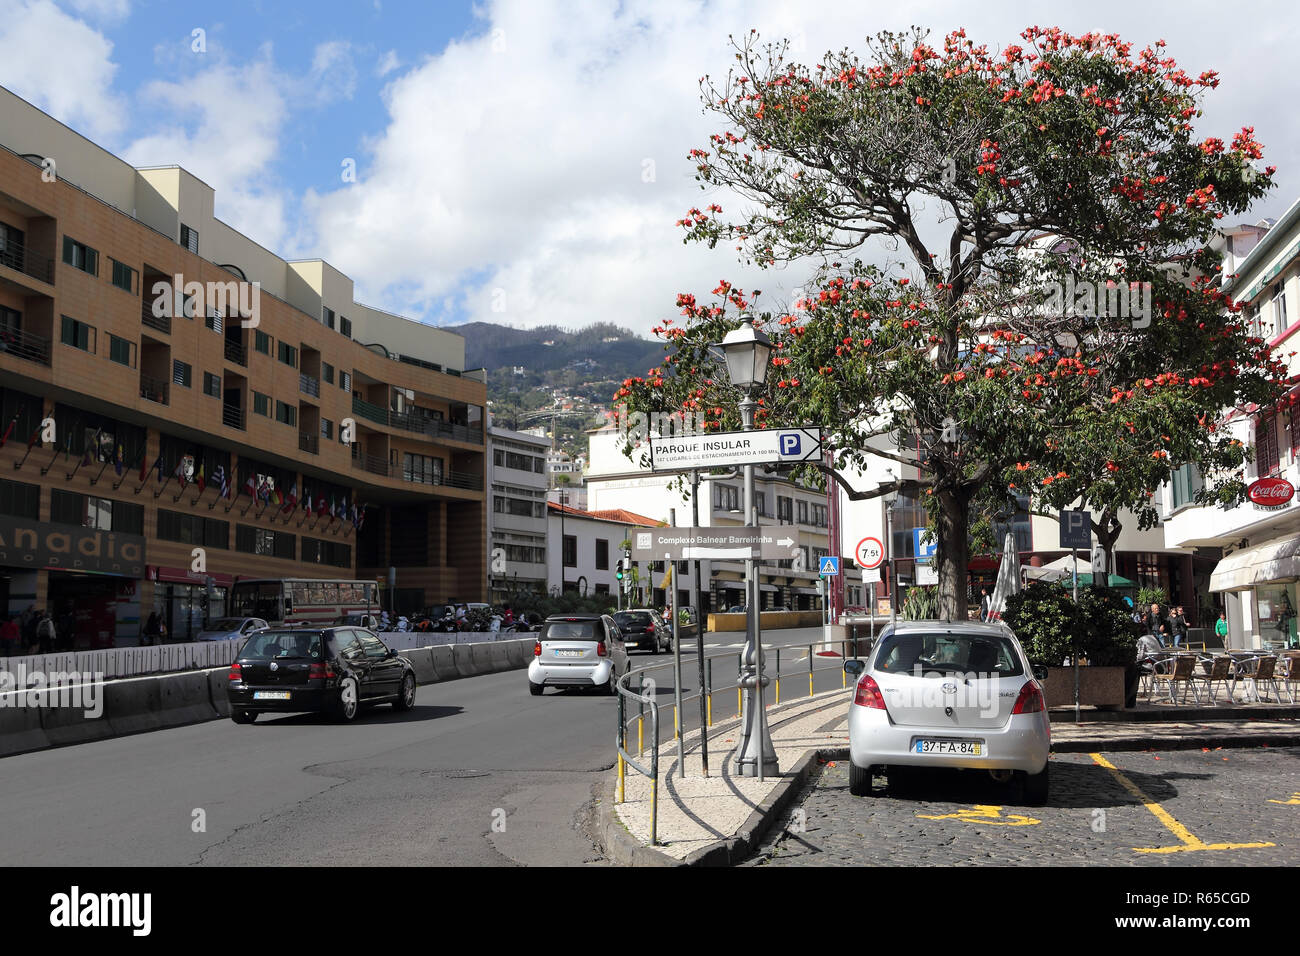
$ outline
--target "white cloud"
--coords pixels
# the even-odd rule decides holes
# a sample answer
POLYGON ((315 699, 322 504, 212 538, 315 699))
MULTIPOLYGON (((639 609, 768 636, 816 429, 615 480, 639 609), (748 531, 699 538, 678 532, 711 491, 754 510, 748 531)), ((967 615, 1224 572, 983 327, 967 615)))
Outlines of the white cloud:
POLYGON ((7 4, 0 22, 0 84, 91 138, 107 138, 121 130, 123 111, 111 88, 118 66, 112 62, 113 44, 86 23, 69 15, 49 0, 19 0, 7 4))
MULTIPOLYGON (((717 199, 727 208, 736 200, 700 193, 685 154, 716 128, 701 112, 696 81, 702 73, 724 74, 732 62, 726 36, 756 27, 765 38, 792 37, 800 60, 816 60, 826 48, 861 47, 868 34, 918 23, 932 27, 936 36, 963 25, 975 40, 997 46, 1015 42, 1030 20, 1015 9, 926 0, 884 11, 840 3, 810 3, 798 10, 777 0, 672 3, 643 0, 575 9, 559 0, 497 0, 480 9, 481 29, 411 67, 386 88, 387 127, 369 143, 358 183, 303 199, 310 227, 299 239, 357 279, 359 295, 394 310, 438 317, 449 300, 462 304, 470 318, 529 326, 551 321, 573 326, 608 318, 643 331, 673 310, 673 294, 682 290, 707 293, 722 275, 771 294, 800 284, 800 269, 742 275, 731 250, 684 246, 673 223, 687 208, 717 199), (493 292, 506 290, 507 312, 493 312, 493 292), (654 161, 654 182, 641 180, 645 160, 654 161)), ((1175 22, 1159 11, 1115 2, 1070 4, 1052 18, 1075 33, 1104 26, 1141 46, 1162 36, 1187 70, 1220 69, 1226 90, 1211 95, 1204 133, 1219 135, 1253 121, 1274 162, 1300 145, 1288 113, 1300 83, 1276 67, 1286 57, 1261 58, 1258 42, 1229 46, 1200 28, 1194 10, 1175 22)), ((1293 17, 1270 27, 1268 43, 1283 50, 1296 42, 1293 17)), ((1283 209, 1300 184, 1294 177, 1279 192, 1283 209)))
POLYGON ((316 92, 316 102, 323 104, 342 99, 351 99, 355 92, 357 80, 357 71, 353 60, 351 46, 347 41, 329 41, 317 45, 314 51, 309 81, 316 92))
POLYGON ((397 69, 401 66, 401 62, 395 50, 389 50, 381 56, 375 67, 375 75, 382 78, 397 69))
POLYGON ((129 12, 130 5, 129 0, 66 0, 67 4, 80 13, 96 20, 119 20, 125 18, 129 12))

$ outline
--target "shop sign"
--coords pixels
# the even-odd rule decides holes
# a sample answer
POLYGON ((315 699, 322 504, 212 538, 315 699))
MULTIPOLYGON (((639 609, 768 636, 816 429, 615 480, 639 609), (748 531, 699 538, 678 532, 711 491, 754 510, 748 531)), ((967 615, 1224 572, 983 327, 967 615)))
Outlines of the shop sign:
POLYGON ((1247 495, 1250 501, 1259 506, 1269 508, 1285 507, 1291 500, 1295 493, 1295 488, 1289 481, 1278 477, 1267 477, 1256 480, 1247 487, 1247 495))
POLYGON ((145 572, 145 537, 136 535, 38 521, 12 516, 0 516, 0 566, 23 568, 105 573, 141 578, 145 572))

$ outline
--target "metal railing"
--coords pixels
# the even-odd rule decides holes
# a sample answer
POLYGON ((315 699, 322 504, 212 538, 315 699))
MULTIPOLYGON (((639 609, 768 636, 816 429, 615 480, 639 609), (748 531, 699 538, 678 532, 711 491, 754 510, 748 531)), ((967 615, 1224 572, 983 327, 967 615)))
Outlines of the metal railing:
MULTIPOLYGON (((652 679, 650 694, 645 693, 645 673, 675 667, 675 662, 671 660, 630 670, 616 682, 619 700, 616 740, 617 764, 616 805, 625 802, 625 768, 629 766, 651 780, 651 845, 657 845, 657 793, 659 784, 660 740, 659 704, 653 698, 654 684, 652 679), (636 719, 637 757, 644 758, 646 750, 644 728, 647 706, 651 712, 650 767, 643 766, 628 749, 629 724, 636 719), (628 717, 627 701, 637 701, 638 713, 628 717), (633 676, 638 683, 635 692, 630 686, 633 676)), ((808 699, 815 695, 815 673, 836 670, 841 674, 841 691, 848 688, 847 674, 842 669, 846 655, 864 656, 870 652, 871 638, 859 637, 831 641, 828 645, 839 649, 830 652, 826 641, 797 645, 763 646, 764 674, 772 683, 775 697, 767 706, 781 704, 781 651, 806 650, 808 666, 798 670, 799 676, 808 675, 808 699), (835 663, 828 667, 817 667, 818 647, 833 656, 835 663)), ((677 745, 678 766, 684 778, 686 749, 684 743, 683 720, 678 708, 690 701, 701 701, 703 721, 699 740, 704 772, 708 773, 707 745, 709 728, 713 727, 713 697, 718 690, 713 683, 713 661, 735 658, 738 671, 735 684, 737 707, 733 720, 743 717, 743 690, 738 680, 744 671, 743 652, 705 653, 703 686, 688 694, 684 692, 673 703, 673 737, 677 745)))
POLYGON ((352 406, 353 413, 377 424, 388 425, 388 412, 381 407, 353 395, 352 406))
POLYGON ((241 430, 245 429, 246 414, 245 410, 231 405, 223 404, 222 415, 222 421, 223 425, 241 430))
POLYGON ((320 393, 319 386, 319 380, 311 376, 304 373, 300 373, 299 389, 302 393, 318 398, 320 393))
POLYGON ((319 436, 311 433, 303 433, 299 432, 299 450, 314 454, 319 454, 319 436))
POLYGON ((239 343, 229 339, 224 342, 224 352, 226 360, 230 361, 241 366, 247 366, 247 352, 245 347, 239 343))
POLYGON ((8 244, 0 250, 0 264, 20 272, 30 277, 49 284, 53 284, 53 274, 54 264, 52 260, 36 253, 24 246, 8 244))
POLYGON ((456 424, 433 420, 425 420, 424 434, 434 438, 448 438, 469 443, 482 444, 484 440, 482 428, 456 424))
POLYGON ((352 456, 352 463, 353 467, 375 474, 391 478, 391 467, 386 459, 376 456, 355 452, 352 456))
POLYGON ((0 355, 10 355, 46 366, 50 365, 50 339, 3 325, 0 329, 0 355))
POLYGON ((157 378, 141 373, 140 378, 140 397, 150 401, 164 405, 168 405, 168 394, 170 382, 164 379, 157 378))
POLYGON ((146 300, 142 305, 141 313, 142 323, 147 327, 166 333, 170 334, 171 330, 171 316, 156 316, 153 312, 152 303, 146 300))

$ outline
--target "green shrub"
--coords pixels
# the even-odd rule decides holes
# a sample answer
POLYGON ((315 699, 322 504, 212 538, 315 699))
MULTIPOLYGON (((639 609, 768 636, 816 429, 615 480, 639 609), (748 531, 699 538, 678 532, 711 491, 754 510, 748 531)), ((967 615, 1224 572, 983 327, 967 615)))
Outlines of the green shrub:
POLYGON ((939 605, 938 587, 934 585, 915 585, 908 588, 905 594, 901 610, 902 617, 909 620, 928 619, 933 619, 937 616, 939 605))
POLYGON ((1131 609, 1114 590, 1089 588, 1080 591, 1078 612, 1081 626, 1080 653, 1094 666, 1126 665, 1134 662, 1138 626, 1131 619, 1131 609))
POLYGON ((1116 591, 1089 588, 1080 590, 1078 605, 1074 603, 1070 591, 1053 584, 1034 581, 1019 593, 1008 597, 1003 619, 1015 632, 1032 664, 1060 666, 1076 652, 1095 666, 1122 665, 1132 663, 1135 655, 1136 627, 1131 620, 1131 611, 1116 591))

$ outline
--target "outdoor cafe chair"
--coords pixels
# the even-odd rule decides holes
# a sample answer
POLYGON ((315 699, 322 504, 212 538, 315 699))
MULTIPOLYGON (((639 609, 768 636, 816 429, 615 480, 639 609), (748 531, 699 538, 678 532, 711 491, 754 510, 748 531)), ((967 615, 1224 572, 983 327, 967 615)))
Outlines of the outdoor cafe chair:
POLYGON ((1278 658, 1271 656, 1261 656, 1253 660, 1254 667, 1242 674, 1241 680, 1249 685, 1247 691, 1247 700, 1252 699, 1256 702, 1260 701, 1260 686, 1263 685, 1269 688, 1280 702, 1282 696, 1276 680, 1275 673, 1278 658))
POLYGON ((1193 680, 1197 658, 1192 655, 1181 655, 1175 657, 1172 669, 1167 671, 1154 673, 1152 679, 1154 686, 1165 685, 1169 695, 1169 703, 1184 703, 1189 688, 1199 704, 1200 696, 1193 680), (1182 684, 1181 699, 1175 699, 1174 690, 1176 684, 1182 684))
POLYGON ((1286 689, 1289 702, 1293 704, 1296 702, 1295 687, 1296 683, 1300 681, 1300 656, 1292 653, 1280 658, 1284 670, 1276 676, 1282 687, 1286 689))
POLYGON ((1229 684, 1232 677, 1232 659, 1224 655, 1211 660, 1208 672, 1198 675, 1194 674, 1192 678, 1192 685, 1203 683, 1206 689, 1207 697, 1212 706, 1217 706, 1217 691, 1220 686, 1227 688, 1229 702, 1234 702, 1229 684))

